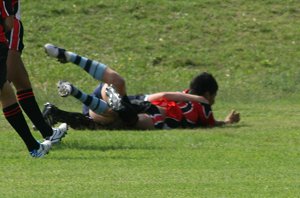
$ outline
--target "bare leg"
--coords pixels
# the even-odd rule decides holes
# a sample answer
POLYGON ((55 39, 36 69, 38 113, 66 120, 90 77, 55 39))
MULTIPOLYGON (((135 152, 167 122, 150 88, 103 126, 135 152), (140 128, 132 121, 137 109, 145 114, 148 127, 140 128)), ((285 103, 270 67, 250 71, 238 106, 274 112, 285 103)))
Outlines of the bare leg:
POLYGON ((73 63, 81 68, 85 71, 95 79, 103 82, 109 84, 113 84, 114 86, 120 94, 122 96, 126 95, 125 80, 115 71, 106 65, 100 62, 86 58, 73 52, 68 51, 62 48, 57 47, 51 44, 46 44, 44 47, 47 54, 52 57, 57 58, 61 63, 65 63, 69 62, 73 63))
POLYGON ((26 145, 29 151, 35 150, 39 148, 39 144, 35 139, 31 133, 29 128, 23 115, 18 103, 17 102, 14 92, 12 88, 8 82, 6 82, 3 87, 1 91, 1 97, 0 97, 2 105, 4 115, 7 120, 19 135, 22 139, 26 145))
POLYGON ((28 74, 26 70, 23 62, 21 58, 21 53, 15 50, 9 50, 8 53, 7 64, 8 66, 7 71, 8 80, 12 82, 13 82, 14 85, 17 91, 21 90, 30 89, 31 87, 31 85, 28 74))
POLYGON ((1 97, 0 97, 2 105, 2 108, 5 108, 13 104, 17 103, 17 101, 13 90, 11 86, 10 86, 8 82, 6 82, 3 87, 1 91, 1 97))
POLYGON ((138 115, 139 119, 136 125, 137 130, 138 129, 145 130, 151 130, 155 129, 154 125, 153 124, 152 118, 149 115, 145 114, 140 114, 138 115))
POLYGON ((21 57, 21 53, 16 50, 8 50, 7 67, 7 71, 8 71, 7 75, 9 81, 13 82, 14 85, 17 91, 17 98, 19 103, 24 111, 36 127, 40 132, 44 138, 52 136, 53 130, 44 120, 34 95, 29 77, 21 57))

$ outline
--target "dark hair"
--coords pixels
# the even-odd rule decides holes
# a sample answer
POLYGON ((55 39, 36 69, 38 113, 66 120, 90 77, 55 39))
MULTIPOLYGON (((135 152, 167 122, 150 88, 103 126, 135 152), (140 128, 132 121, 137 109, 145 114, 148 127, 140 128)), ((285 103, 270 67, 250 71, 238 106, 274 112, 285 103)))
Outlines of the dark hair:
POLYGON ((212 74, 205 72, 203 72, 195 77, 191 82, 190 85, 190 93, 193 94, 202 96, 203 95, 207 92, 212 95, 217 93, 218 89, 218 85, 216 80, 215 79, 212 75, 212 74))

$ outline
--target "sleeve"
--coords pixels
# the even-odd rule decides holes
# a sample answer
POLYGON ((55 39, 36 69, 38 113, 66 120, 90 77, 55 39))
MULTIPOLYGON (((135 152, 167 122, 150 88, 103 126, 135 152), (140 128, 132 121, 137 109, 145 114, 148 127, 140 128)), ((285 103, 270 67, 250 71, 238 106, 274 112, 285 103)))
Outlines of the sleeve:
POLYGON ((211 113, 208 119, 208 126, 212 127, 215 126, 215 120, 212 110, 211 113))
POLYGON ((213 112, 210 105, 203 103, 202 102, 201 106, 199 113, 199 120, 198 125, 206 127, 211 127, 215 126, 215 119, 213 113, 213 112))

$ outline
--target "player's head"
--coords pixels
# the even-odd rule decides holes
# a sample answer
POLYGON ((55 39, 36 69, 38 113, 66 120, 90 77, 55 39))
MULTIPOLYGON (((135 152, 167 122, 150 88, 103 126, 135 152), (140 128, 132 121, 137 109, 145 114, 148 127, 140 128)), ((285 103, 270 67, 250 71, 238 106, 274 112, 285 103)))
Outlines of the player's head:
POLYGON ((209 102, 212 105, 214 102, 218 89, 218 84, 214 77, 213 78, 212 74, 205 72, 198 74, 192 81, 191 81, 189 89, 191 94, 202 96, 206 98, 209 102))

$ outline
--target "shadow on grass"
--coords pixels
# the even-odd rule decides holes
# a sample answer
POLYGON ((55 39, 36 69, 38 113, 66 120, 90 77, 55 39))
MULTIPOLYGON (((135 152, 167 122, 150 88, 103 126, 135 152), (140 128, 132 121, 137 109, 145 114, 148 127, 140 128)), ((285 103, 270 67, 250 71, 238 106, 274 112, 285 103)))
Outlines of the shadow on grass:
MULTIPOLYGON (((81 140, 75 140, 65 139, 59 144, 53 145, 53 149, 58 150, 72 149, 81 150, 96 150, 105 152, 105 151, 128 150, 152 150, 150 151, 158 150, 175 149, 179 146, 171 140, 173 139, 167 138, 165 142, 162 138, 148 140, 144 139, 145 140, 133 139, 132 141, 128 140, 124 140, 119 138, 113 138, 108 140, 106 139, 99 139, 99 142, 95 142, 95 140, 91 141, 85 140, 87 139, 81 140)), ((170 133, 175 132, 177 133, 171 135, 178 137, 176 134, 179 133, 178 135, 182 136, 184 134, 189 138, 188 134, 196 132, 197 133, 205 132, 214 133, 209 129, 183 129, 178 132, 169 130, 170 133)), ((229 125, 225 127, 218 129, 237 129, 250 127, 250 125, 244 124, 240 124, 236 125, 229 125)), ((228 134, 228 130, 224 130, 224 134, 228 134)), ((161 138, 165 137, 164 133, 161 138)), ((218 130, 218 135, 220 132, 218 130)))
POLYGON ((224 128, 237 129, 244 128, 245 127, 249 127, 252 125, 246 124, 232 124, 234 125, 230 125, 224 126, 224 128))
POLYGON ((127 151, 133 153, 137 150, 152 151, 157 150, 158 153, 162 148, 153 146, 141 145, 134 145, 134 143, 131 145, 124 145, 120 144, 112 145, 114 144, 101 145, 99 142, 99 145, 91 144, 81 143, 77 141, 71 141, 66 143, 62 143, 53 147, 53 150, 51 150, 50 154, 55 152, 59 153, 66 149, 67 153, 63 153, 63 155, 57 155, 52 159, 59 160, 97 160, 101 159, 124 160, 137 160, 150 159, 145 155, 128 155, 127 151), (117 151, 112 153, 105 153, 110 151, 117 151), (67 154, 70 152, 74 154, 67 154))
POLYGON ((65 143, 63 142, 58 145, 54 145, 53 149, 58 150, 70 149, 83 150, 97 150, 102 151, 121 150, 160 150, 164 148, 158 146, 152 145, 139 144, 137 145, 133 143, 129 145, 121 144, 111 144, 101 145, 101 143, 97 144, 99 145, 91 144, 86 144, 86 142, 82 143, 81 143, 77 141, 70 141, 65 143))

